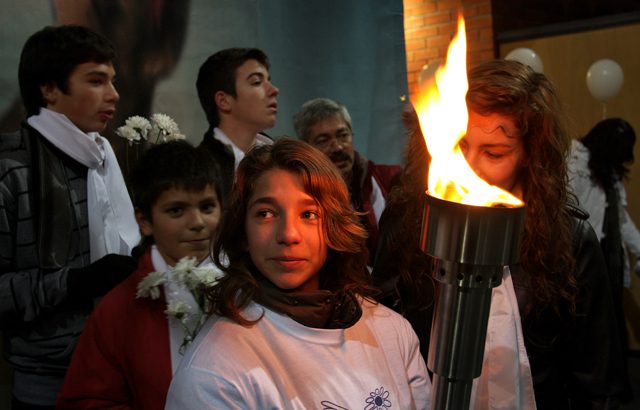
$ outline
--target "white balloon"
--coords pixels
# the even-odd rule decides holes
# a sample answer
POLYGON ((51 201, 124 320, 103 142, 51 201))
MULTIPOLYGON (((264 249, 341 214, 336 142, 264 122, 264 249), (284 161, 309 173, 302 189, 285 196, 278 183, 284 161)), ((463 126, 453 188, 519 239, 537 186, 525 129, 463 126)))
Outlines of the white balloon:
POLYGON ((544 66, 542 61, 535 51, 531 49, 527 48, 516 48, 507 54, 505 57, 506 60, 510 60, 517 61, 521 63, 529 66, 535 71, 539 73, 544 73, 544 66))
POLYGON ((588 70, 586 76, 586 80, 587 86, 592 96, 599 101, 605 102, 616 96, 621 89, 624 82, 624 76, 623 71, 619 64, 613 60, 609 59, 601 59, 592 64, 588 70))

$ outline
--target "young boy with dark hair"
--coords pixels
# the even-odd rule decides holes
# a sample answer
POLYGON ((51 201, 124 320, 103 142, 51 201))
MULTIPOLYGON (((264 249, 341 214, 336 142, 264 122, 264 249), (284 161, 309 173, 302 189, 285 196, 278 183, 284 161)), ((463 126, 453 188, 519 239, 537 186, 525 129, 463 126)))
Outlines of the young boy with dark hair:
POLYGON ((200 102, 209 123, 209 128, 205 134, 201 146, 207 149, 214 157, 222 173, 223 181, 223 197, 227 196, 233 184, 235 172, 241 159, 253 146, 271 144, 272 140, 261 132, 274 126, 276 121, 278 88, 273 85, 268 71, 270 66, 267 56, 263 51, 253 48, 231 48, 222 50, 210 56, 200 67, 196 85, 200 102))
POLYGON ((213 269, 210 259, 210 243, 221 217, 219 176, 213 159, 208 154, 184 141, 173 141, 151 147, 140 160, 132 176, 131 186, 137 221, 145 238, 137 270, 103 298, 89 319, 76 349, 58 400, 58 407, 66 409, 111 408, 163 409, 170 380, 182 355, 181 346, 185 336, 184 329, 178 320, 164 312, 171 310, 170 305, 180 302, 189 304, 189 312, 208 313, 201 312, 193 297, 168 271, 184 257, 193 257, 200 267, 209 266, 213 269), (158 298, 136 296, 147 282, 150 272, 160 272, 160 280, 165 280, 158 298))
POLYGON ((99 134, 113 117, 119 96, 114 86, 114 51, 108 40, 84 27, 78 26, 45 27, 32 35, 23 46, 19 67, 20 90, 28 116, 17 133, 0 136, 0 320, 4 341, 5 356, 13 368, 13 409, 52 408, 78 337, 94 305, 94 299, 103 295, 135 269, 135 261, 128 255, 141 236, 135 226, 132 205, 117 161, 109 142, 99 134))

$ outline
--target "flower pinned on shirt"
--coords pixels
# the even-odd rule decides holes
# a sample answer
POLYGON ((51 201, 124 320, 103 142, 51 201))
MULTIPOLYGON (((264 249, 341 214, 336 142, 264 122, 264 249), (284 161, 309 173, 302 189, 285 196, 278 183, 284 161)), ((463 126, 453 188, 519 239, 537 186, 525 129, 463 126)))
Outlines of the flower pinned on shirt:
POLYGON ((165 292, 167 306, 165 312, 167 316, 177 319, 183 328, 184 336, 179 352, 183 354, 186 348, 195 338, 207 319, 210 306, 209 300, 206 296, 206 291, 217 283, 221 273, 211 267, 200 267, 195 257, 184 257, 168 272, 151 272, 142 280, 138 284, 136 298, 145 298, 158 299, 160 295, 160 286, 165 286, 170 281, 187 290, 193 297, 197 306, 195 310, 184 300, 168 298, 165 292))
POLYGON ((153 299, 158 299, 160 296, 160 286, 166 283, 167 279, 165 274, 161 272, 151 272, 141 281, 138 283, 137 288, 136 298, 147 297, 153 299))

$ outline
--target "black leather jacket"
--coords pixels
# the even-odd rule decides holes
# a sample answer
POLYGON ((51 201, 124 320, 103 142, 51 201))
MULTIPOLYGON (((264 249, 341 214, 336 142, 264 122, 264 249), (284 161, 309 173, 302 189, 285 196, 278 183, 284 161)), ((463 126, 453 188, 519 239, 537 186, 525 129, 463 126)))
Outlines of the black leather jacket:
POLYGON ((572 314, 566 309, 556 312, 551 309, 523 313, 523 302, 527 299, 522 276, 516 271, 512 273, 517 298, 519 302, 526 348, 531 366, 537 409, 614 409, 619 407, 619 397, 622 391, 623 380, 620 376, 623 368, 624 355, 618 335, 610 285, 605 263, 597 237, 587 220, 587 214, 573 207, 574 221, 573 243, 576 260, 576 276, 579 288, 576 310, 576 314, 572 314))
MULTIPOLYGON (((212 155, 218 167, 222 180, 221 186, 223 202, 228 202, 235 178, 235 157, 232 149, 214 137, 214 129, 210 127, 204 135, 202 140, 198 147, 199 149, 203 149, 212 155)), ((270 139, 272 138, 263 132, 260 132, 261 135, 270 139)))
POLYGON ((207 150, 213 157, 218 167, 219 173, 222 178, 221 188, 222 190, 222 197, 226 203, 229 197, 235 177, 234 162, 234 155, 232 149, 213 137, 213 129, 209 129, 204 135, 203 139, 199 146, 199 148, 207 150))

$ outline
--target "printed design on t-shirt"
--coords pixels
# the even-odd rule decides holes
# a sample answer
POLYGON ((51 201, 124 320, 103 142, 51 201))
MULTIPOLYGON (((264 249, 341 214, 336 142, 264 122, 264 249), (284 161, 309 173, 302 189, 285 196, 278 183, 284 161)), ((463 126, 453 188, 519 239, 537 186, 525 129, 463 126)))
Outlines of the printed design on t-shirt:
MULTIPOLYGON (((393 405, 389 399, 388 401, 389 393, 381 386, 380 388, 376 388, 369 396, 366 400, 366 405, 364 410, 387 410, 393 405)), ((339 405, 333 403, 327 400, 321 400, 322 410, 348 410, 348 409, 339 405)))
POLYGON ((389 395, 389 391, 387 391, 381 386, 380 388, 376 388, 370 395, 366 400, 367 405, 363 410, 386 410, 390 408, 392 404, 388 399, 389 395))
POLYGON ((322 410, 348 410, 348 409, 339 405, 338 405, 326 400, 323 400, 322 402, 321 400, 322 410))

